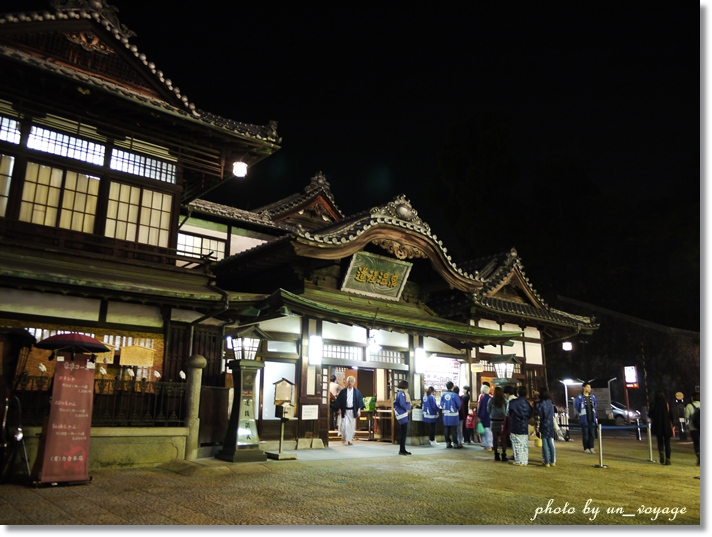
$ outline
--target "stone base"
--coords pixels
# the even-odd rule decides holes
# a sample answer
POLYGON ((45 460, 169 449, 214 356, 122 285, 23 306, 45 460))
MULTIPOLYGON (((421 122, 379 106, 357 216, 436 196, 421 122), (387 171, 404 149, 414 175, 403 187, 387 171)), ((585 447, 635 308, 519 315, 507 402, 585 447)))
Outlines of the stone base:
POLYGON ((267 460, 267 455, 257 446, 252 446, 247 448, 239 448, 231 452, 223 450, 215 455, 215 458, 229 462, 259 462, 267 460))
POLYGON ((324 449, 325 447, 323 442, 321 438, 314 438, 311 445, 311 449, 324 449))
POLYGON ((297 445, 296 449, 298 450, 307 449, 311 449, 312 439, 306 438, 299 438, 297 441, 297 445))
POLYGON ((272 452, 266 452, 266 454, 269 459, 280 460, 295 460, 297 459, 296 455, 271 451, 272 452))

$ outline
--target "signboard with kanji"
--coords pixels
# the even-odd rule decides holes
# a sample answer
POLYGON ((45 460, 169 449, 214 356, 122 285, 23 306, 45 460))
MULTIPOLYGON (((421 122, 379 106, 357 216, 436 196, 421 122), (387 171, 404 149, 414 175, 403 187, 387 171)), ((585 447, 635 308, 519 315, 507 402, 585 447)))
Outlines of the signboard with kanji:
POLYGON ((73 361, 58 356, 54 376, 50 412, 45 433, 45 441, 40 478, 41 483, 88 481, 89 458, 95 369, 93 362, 89 362, 87 355, 76 355, 73 361))
POLYGON ((353 257, 347 273, 344 279, 341 290, 347 292, 378 298, 397 301, 400 297, 412 267, 412 263, 365 252, 357 252, 353 257))

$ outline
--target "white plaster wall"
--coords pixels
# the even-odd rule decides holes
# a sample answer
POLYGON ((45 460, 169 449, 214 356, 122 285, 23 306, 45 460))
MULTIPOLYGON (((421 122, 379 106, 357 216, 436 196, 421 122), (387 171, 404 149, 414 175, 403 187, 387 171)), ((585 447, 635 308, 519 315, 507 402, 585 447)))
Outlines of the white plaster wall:
MULTIPOLYGON (((365 345, 367 342, 367 331, 365 328, 323 321, 322 326, 322 338, 336 340, 351 342, 365 345)), ((379 334, 377 338, 380 344, 379 334)))
POLYGON ((159 308, 144 305, 115 302, 109 301, 107 309, 107 322, 112 323, 138 325, 154 327, 163 327, 163 320, 159 308))
POLYGON ((187 224, 180 228, 180 233, 195 234, 212 237, 218 239, 227 240, 227 235, 226 231, 223 231, 187 224))
POLYGON ((523 342, 514 340, 513 343, 515 344, 511 347, 507 347, 508 350, 505 350, 505 354, 514 354, 518 357, 523 358, 524 356, 524 347, 523 342))
POLYGON ((64 320, 76 320, 95 321, 99 320, 101 300, 65 296, 57 294, 20 290, 2 289, 0 293, 0 312, 58 317, 64 320))
POLYGON ((271 331, 276 332, 280 332, 301 335, 301 328, 302 318, 299 316, 287 316, 285 317, 277 318, 259 323, 259 328, 264 331, 269 332, 271 331))
MULTIPOLYGON (((205 314, 190 310, 184 310, 173 308, 171 311, 171 322, 186 322, 190 323, 198 319, 205 314)), ((205 325, 209 325, 222 326, 223 322, 212 318, 208 318, 199 324, 205 325)))
POLYGON ((500 325, 496 322, 491 320, 485 319, 480 319, 478 323, 478 327, 487 329, 496 330, 500 330, 500 325))
POLYGON ((524 336, 528 338, 535 338, 540 339, 541 335, 539 330, 533 327, 526 327, 524 331, 524 336))
POLYGON ((233 234, 230 239, 230 250, 229 255, 233 255, 250 249, 266 242, 265 240, 248 237, 241 236, 233 234))
POLYGON ((542 345, 538 343, 527 342, 525 343, 526 351, 526 364, 534 364, 543 365, 543 358, 542 345))
POLYGON ((453 354, 457 355, 461 354, 465 355, 460 350, 453 347, 435 338, 431 337, 423 337, 423 347, 426 352, 438 353, 445 354, 453 354))

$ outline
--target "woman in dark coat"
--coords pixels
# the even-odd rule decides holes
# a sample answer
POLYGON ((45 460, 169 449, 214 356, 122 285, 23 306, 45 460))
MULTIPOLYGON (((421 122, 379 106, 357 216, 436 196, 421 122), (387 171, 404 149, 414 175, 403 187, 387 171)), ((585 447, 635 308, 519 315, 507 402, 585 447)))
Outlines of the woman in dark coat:
POLYGON ((651 432, 656 435, 657 439, 660 458, 660 463, 666 465, 670 465, 671 450, 672 424, 672 419, 664 391, 658 391, 649 410, 649 415, 651 419, 651 432))

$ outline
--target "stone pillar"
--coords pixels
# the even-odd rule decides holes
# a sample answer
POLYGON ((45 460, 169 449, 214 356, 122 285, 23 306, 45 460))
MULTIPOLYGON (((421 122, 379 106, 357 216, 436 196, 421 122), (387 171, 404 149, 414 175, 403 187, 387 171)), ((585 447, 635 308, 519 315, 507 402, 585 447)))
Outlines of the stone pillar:
POLYGON ((188 367, 186 397, 186 425, 188 428, 188 433, 186 445, 186 460, 193 460, 197 459, 199 444, 199 426, 200 422, 199 417, 201 388, 202 380, 202 371, 207 365, 207 359, 201 355, 195 354, 188 359, 188 367))

